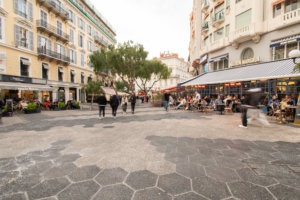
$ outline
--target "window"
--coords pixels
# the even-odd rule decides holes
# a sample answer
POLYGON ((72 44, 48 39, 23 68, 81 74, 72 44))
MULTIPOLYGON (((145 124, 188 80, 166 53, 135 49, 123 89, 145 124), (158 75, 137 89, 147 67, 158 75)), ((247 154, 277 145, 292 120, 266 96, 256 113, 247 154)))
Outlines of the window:
POLYGON ((84 59, 84 54, 81 54, 81 60, 80 64, 81 62, 80 66, 83 67, 84 67, 85 64, 84 59))
POLYGON ((78 43, 79 41, 79 45, 82 49, 84 46, 84 41, 83 36, 79 34, 79 38, 78 43))
POLYGON ((296 42, 292 42, 294 43, 288 43, 287 46, 287 53, 286 51, 287 55, 286 53, 287 57, 291 51, 297 49, 298 49, 298 43, 296 42))
POLYGON ((91 37, 92 35, 92 28, 89 24, 88 26, 88 33, 91 37))
POLYGON ((215 12, 214 19, 216 21, 224 18, 224 3, 215 8, 215 12))
POLYGON ((238 3, 242 1, 243 0, 236 0, 236 3, 238 3))
POLYGON ((48 64, 44 63, 42 63, 42 79, 44 79, 48 80, 48 72, 49 68, 48 64))
POLYGON ((209 38, 207 36, 204 40, 204 46, 207 46, 208 44, 208 42, 209 38))
POLYGON ((57 21, 57 33, 58 35, 62 35, 62 23, 59 21, 57 21))
POLYGON ((218 70, 218 62, 214 62, 213 65, 213 70, 216 71, 218 70))
POLYGON ((74 64, 77 64, 77 57, 76 53, 73 49, 69 49, 69 54, 70 62, 74 64))
POLYGON ((248 10, 236 16, 236 20, 235 27, 236 30, 242 28, 251 24, 251 9, 248 10))
POLYGON ((84 81, 84 77, 85 79, 84 73, 81 73, 81 83, 84 84, 85 82, 84 81))
POLYGON ((69 32, 70 34, 70 42, 74 44, 74 31, 71 27, 69 32))
POLYGON ((91 74, 88 78, 88 82, 92 81, 92 77, 91 74))
POLYGON ((226 25, 225 30, 225 36, 228 37, 229 35, 230 29, 230 25, 228 25, 230 24, 226 25))
POLYGON ((0 7, 3 7, 3 0, 0 0, 0 7))
POLYGON ((230 0, 225 0, 226 6, 226 8, 230 7, 230 0))
POLYGON ((38 49, 39 53, 43 53, 46 54, 47 52, 47 50, 51 50, 52 49, 51 46, 51 40, 48 39, 42 36, 38 36, 38 49))
POLYGON ((74 70, 70 70, 70 82, 74 83, 75 81, 75 71, 74 70))
POLYGON ((69 9, 68 11, 68 15, 70 22, 72 22, 74 25, 76 23, 76 19, 75 15, 72 10, 69 9))
POLYGON ((26 0, 14 0, 14 10, 17 15, 18 13, 18 15, 30 20, 31 21, 33 21, 33 4, 30 2, 26 0))
POLYGON ((17 25, 15 25, 15 41, 16 45, 21 47, 28 48, 32 50, 34 49, 33 38, 33 32, 29 31, 26 29, 17 25))
POLYGON ((278 3, 280 4, 275 4, 277 5, 273 6, 273 18, 277 17, 277 16, 281 15, 281 3, 278 3))
POLYGON ((31 64, 29 60, 25 58, 21 58, 20 61, 20 73, 21 71, 20 75, 22 76, 29 77, 29 68, 31 64))
POLYGON ((78 27, 82 30, 84 31, 85 27, 85 25, 84 21, 80 18, 78 16, 78 27))
POLYGON ((64 55, 62 56, 66 55, 65 46, 61 45, 62 44, 55 43, 55 52, 59 55, 57 56, 61 56, 64 55))
POLYGON ((245 48, 247 49, 243 50, 241 58, 243 60, 247 60, 253 58, 254 58, 254 53, 252 49, 250 48, 245 48))
POLYGON ((63 81, 63 77, 64 71, 62 67, 58 67, 58 81, 63 81))
POLYGON ((286 0, 285 3, 285 13, 290 12, 299 8, 300 8, 300 0, 286 0))
POLYGON ((0 41, 4 41, 4 20, 1 16, 0 19, 0 41))
POLYGON ((48 19, 48 17, 46 12, 42 10, 40 12, 41 21, 41 25, 44 27, 47 27, 48 23, 47 25, 48 19))
POLYGON ((283 45, 275 47, 275 51, 274 60, 279 60, 284 59, 284 54, 285 56, 284 50, 285 52, 285 47, 286 46, 283 45))
POLYGON ((92 42, 90 41, 88 41, 88 48, 89 52, 92 52, 93 50, 92 42))
POLYGON ((224 27, 221 28, 214 32, 214 41, 220 40, 220 39, 224 37, 224 27))

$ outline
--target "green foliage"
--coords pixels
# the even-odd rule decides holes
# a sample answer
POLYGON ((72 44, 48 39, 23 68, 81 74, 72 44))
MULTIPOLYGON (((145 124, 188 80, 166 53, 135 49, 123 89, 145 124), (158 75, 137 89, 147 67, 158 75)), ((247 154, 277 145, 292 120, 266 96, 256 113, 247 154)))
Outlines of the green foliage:
POLYGON ((297 63, 296 66, 295 66, 293 71, 295 72, 293 73, 300 73, 300 63, 297 63))
POLYGON ((137 84, 141 90, 143 90, 147 95, 148 91, 152 89, 155 83, 163 79, 164 80, 169 78, 171 74, 172 70, 168 68, 165 64, 158 60, 146 60, 142 66, 139 69, 137 73, 137 77, 139 80, 140 78, 141 84, 137 84), (150 88, 149 86, 150 83, 150 88), (148 86, 148 90, 147 88, 148 86))
POLYGON ((102 83, 100 81, 94 82, 96 81, 89 81, 87 85, 83 87, 85 88, 83 89, 87 92, 85 93, 92 94, 99 94, 104 92, 101 86, 102 86, 102 83))
POLYGON ((4 109, 2 109, 2 113, 6 113, 7 111, 7 104, 6 106, 5 104, 4 109))
POLYGON ((79 106, 79 102, 76 102, 75 105, 76 108, 80 107, 79 106))
POLYGON ((65 103, 64 102, 60 102, 59 101, 58 106, 60 109, 65 108, 65 103))
POLYGON ((117 81, 116 84, 117 90, 121 92, 126 92, 126 87, 124 82, 122 81, 117 81))
POLYGON ((134 44, 131 40, 115 47, 111 45, 106 49, 101 49, 93 53, 90 57, 90 63, 96 73, 105 70, 107 70, 114 76, 118 75, 124 83, 129 91, 134 92, 134 84, 137 76, 137 72, 144 63, 148 54, 144 49, 143 45, 139 44, 134 44))
POLYGON ((37 108, 37 104, 35 103, 28 103, 27 108, 26 109, 30 111, 36 110, 37 108))

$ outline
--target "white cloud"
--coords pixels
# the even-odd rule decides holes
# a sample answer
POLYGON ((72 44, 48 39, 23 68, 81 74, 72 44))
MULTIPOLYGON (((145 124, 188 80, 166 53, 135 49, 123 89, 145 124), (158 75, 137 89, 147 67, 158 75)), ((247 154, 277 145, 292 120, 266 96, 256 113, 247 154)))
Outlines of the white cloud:
POLYGON ((190 36, 189 17, 192 10, 192 0, 90 0, 100 12, 112 25, 116 29, 118 42, 122 42, 130 40, 144 45, 145 49, 149 52, 149 58, 158 57, 160 52, 167 51, 174 53, 179 53, 179 56, 184 58, 187 60, 189 52, 188 53, 188 48, 190 36))

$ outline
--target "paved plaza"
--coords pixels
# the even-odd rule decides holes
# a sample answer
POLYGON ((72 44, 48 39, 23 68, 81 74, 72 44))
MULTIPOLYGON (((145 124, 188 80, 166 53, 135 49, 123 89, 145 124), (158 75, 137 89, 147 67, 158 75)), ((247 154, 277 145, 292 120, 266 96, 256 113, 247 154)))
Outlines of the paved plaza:
POLYGON ((261 200, 275 199, 300 200, 300 129, 291 125, 281 125, 271 120, 271 126, 264 127, 254 122, 246 129, 237 128, 240 123, 240 114, 219 115, 215 113, 204 114, 199 112, 179 111, 171 110, 167 113, 161 108, 154 108, 148 105, 138 105, 136 115, 128 114, 124 115, 119 111, 116 121, 112 117, 109 109, 105 119, 98 119, 98 111, 45 111, 40 114, 22 115, 17 115, 11 118, 4 118, 3 123, 0 127, 0 200, 106 200, 181 200, 230 199, 261 200))

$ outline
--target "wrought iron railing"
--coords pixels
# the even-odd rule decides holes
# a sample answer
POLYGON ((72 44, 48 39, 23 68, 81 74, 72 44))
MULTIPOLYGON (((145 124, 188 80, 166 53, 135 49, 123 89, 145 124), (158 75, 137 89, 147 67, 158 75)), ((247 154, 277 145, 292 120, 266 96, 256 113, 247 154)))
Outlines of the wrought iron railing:
POLYGON ((44 4, 50 8, 52 8, 55 12, 59 14, 66 19, 68 19, 68 12, 65 10, 59 5, 54 1, 52 0, 36 0, 39 2, 44 4))
POLYGON ((42 28, 53 34, 58 37, 59 37, 64 40, 69 41, 69 35, 65 33, 60 29, 59 29, 56 27, 52 25, 51 25, 45 21, 43 20, 37 20, 37 28, 42 28))
POLYGON ((60 61, 67 63, 71 62, 70 61, 70 58, 69 57, 59 53, 53 51, 45 48, 46 47, 38 47, 38 53, 39 55, 43 55, 57 60, 60 61))
POLYGON ((107 42, 104 38, 97 35, 95 35, 94 38, 94 40, 99 42, 105 46, 106 48, 108 45, 108 40, 107 42))

